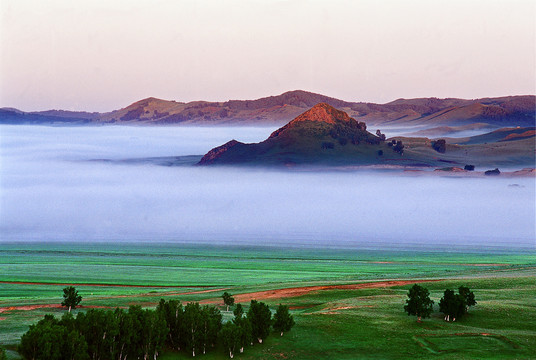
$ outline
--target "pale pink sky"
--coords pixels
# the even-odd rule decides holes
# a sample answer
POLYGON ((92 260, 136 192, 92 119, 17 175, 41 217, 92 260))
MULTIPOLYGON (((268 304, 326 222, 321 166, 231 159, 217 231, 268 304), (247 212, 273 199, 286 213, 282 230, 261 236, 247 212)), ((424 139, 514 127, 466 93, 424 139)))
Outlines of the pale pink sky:
POLYGON ((203 1, 163 0, 73 0, 0 0, 0 107, 15 107, 26 111, 52 109, 111 111, 148 96, 180 101, 205 100, 251 99, 278 94, 289 90, 302 89, 352 101, 388 102, 400 97, 456 97, 467 98, 536 93, 536 2, 531 0, 413 0, 409 1, 393 0, 328 0, 324 1, 286 0, 203 1))

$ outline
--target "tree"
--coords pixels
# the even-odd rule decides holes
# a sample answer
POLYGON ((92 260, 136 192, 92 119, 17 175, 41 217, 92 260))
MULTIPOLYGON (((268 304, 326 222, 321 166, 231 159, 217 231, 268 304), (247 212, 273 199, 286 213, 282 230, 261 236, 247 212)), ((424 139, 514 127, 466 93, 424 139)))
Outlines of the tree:
POLYGON ((462 285, 458 289, 459 294, 464 298, 466 306, 466 310, 468 310, 468 307, 476 305, 477 303, 475 299, 474 293, 467 287, 462 285))
POLYGON ((248 311, 247 316, 251 324, 252 332, 252 337, 257 339, 259 343, 262 343, 265 338, 269 335, 269 331, 271 324, 271 312, 268 306, 262 302, 258 302, 255 300, 251 300, 250 307, 248 311))
POLYGON ((493 169, 495 170, 488 170, 484 172, 484 175, 489 176, 495 176, 500 175, 501 172, 500 171, 498 168, 493 169))
POLYGON ((227 311, 229 311, 229 306, 233 306, 234 304, 234 298, 228 292, 224 292, 222 296, 224 303, 227 307, 227 311))
POLYGON ((417 315, 417 321, 420 322, 422 317, 423 318, 429 317, 433 309, 432 307, 434 302, 429 298, 429 290, 416 284, 415 284, 409 289, 408 296, 404 310, 410 315, 417 315))
POLYGON ((0 346, 0 360, 7 360, 7 356, 4 348, 0 346))
POLYGON ((445 153, 446 151, 446 141, 443 139, 439 139, 435 141, 433 141, 431 142, 432 148, 436 151, 440 153, 445 153))
POLYGON ((445 316, 445 321, 455 321, 456 318, 463 316, 466 310, 466 304, 464 298, 459 294, 455 294, 453 290, 446 289, 442 298, 439 303, 439 309, 445 316))
MULTIPOLYGON (((394 142, 393 144, 393 150, 401 155, 402 155, 404 151, 403 152, 404 146, 401 140, 396 141, 396 145, 394 142)), ((395 141, 394 139, 393 142, 395 141)))
POLYGON ((244 311, 242 306, 239 302, 233 312, 235 316, 235 318, 242 318, 244 311))
POLYGON ((233 321, 240 329, 240 353, 243 353, 245 345, 252 345, 252 330, 250 321, 247 317, 243 317, 243 312, 244 314, 243 308, 241 304, 237 304, 237 305, 234 311, 235 319, 234 317, 233 321))
POLYGON ((464 170, 470 171, 474 171, 475 167, 474 165, 467 164, 464 166, 464 170))
POLYGON ((185 345, 185 350, 191 352, 193 357, 195 357, 197 351, 202 345, 201 332, 202 320, 202 316, 200 307, 199 303, 188 303, 184 309, 184 317, 185 339, 184 343, 185 345))
POLYGON ((386 135, 381 133, 381 131, 379 128, 376 132, 376 134, 380 139, 381 141, 385 141, 386 139, 386 135))
POLYGON ((164 299, 161 299, 156 311, 162 313, 165 319, 168 329, 168 335, 166 339, 166 343, 173 349, 180 350, 181 346, 184 341, 183 326, 183 317, 184 313, 182 304, 177 300, 170 300, 166 302, 164 299))
POLYGON ((70 313, 71 309, 75 309, 77 305, 81 302, 82 298, 78 293, 78 291, 72 286, 70 286, 63 289, 63 299, 64 299, 60 305, 65 306, 69 308, 70 313))
POLYGON ((221 330, 220 335, 225 351, 229 353, 229 357, 232 359, 236 350, 240 345, 241 333, 242 329, 235 323, 231 322, 226 322, 228 323, 224 324, 221 330))
POLYGON ((65 346, 66 331, 64 327, 59 324, 57 319, 51 315, 45 315, 44 319, 40 320, 37 324, 31 325, 28 331, 21 337, 21 341, 18 348, 18 352, 26 359, 33 359, 62 360, 63 356, 62 352, 65 346))
POLYGON ((201 336, 202 338, 203 354, 205 354, 207 345, 214 347, 216 343, 217 338, 222 326, 222 316, 220 310, 215 307, 206 305, 201 308, 202 319, 201 336))
POLYGON ((114 353, 114 358, 121 360, 126 360, 131 343, 134 336, 132 332, 133 324, 133 317, 126 312, 122 309, 116 308, 114 312, 114 317, 116 321, 119 330, 114 339, 115 350, 114 353))
POLYGON ((274 313, 274 318, 273 329, 281 333, 281 336, 283 336, 283 333, 290 330, 295 324, 294 320, 292 315, 290 315, 288 306, 280 304, 275 314, 274 313))

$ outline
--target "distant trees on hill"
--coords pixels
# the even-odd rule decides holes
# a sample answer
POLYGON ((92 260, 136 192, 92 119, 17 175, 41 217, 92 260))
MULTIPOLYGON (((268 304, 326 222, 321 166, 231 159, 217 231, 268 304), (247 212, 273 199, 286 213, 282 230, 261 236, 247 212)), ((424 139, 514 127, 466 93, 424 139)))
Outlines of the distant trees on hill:
POLYGON ((401 140, 392 139, 391 141, 387 143, 388 146, 392 148, 394 152, 398 153, 403 156, 403 152, 404 146, 401 140))
POLYGON ((439 139, 435 141, 433 141, 431 142, 432 148, 438 152, 441 153, 445 153, 446 151, 446 141, 443 139, 439 139))
MULTIPOLYGON (((117 308, 113 310, 91 309, 86 312, 81 312, 75 317, 68 311, 60 320, 48 314, 35 325, 31 325, 29 330, 22 336, 18 351, 25 359, 68 360, 99 360, 156 359, 164 347, 179 351, 185 351, 194 357, 200 354, 204 354, 219 343, 223 345, 226 353, 232 358, 238 349, 242 353, 247 345, 253 345, 252 339, 256 339, 260 344, 269 335, 272 324, 272 313, 266 304, 252 300, 246 316, 241 304, 237 304, 232 321, 222 324, 222 316, 219 309, 213 306, 189 303, 184 306, 177 300, 166 301, 162 299, 155 310, 143 309, 139 306, 132 306, 127 310, 117 308)), ((288 331, 295 323, 287 307, 280 305, 276 313, 274 329, 279 332, 288 331)))
POLYGON ((386 135, 381 133, 381 131, 379 128, 376 132, 376 134, 380 139, 381 141, 385 141, 386 139, 386 135))

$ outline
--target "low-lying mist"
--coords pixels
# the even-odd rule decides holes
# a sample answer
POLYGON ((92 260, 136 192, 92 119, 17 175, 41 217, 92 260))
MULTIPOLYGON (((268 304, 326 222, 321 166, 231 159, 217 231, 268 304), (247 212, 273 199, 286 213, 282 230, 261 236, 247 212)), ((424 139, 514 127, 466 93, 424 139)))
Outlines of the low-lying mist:
POLYGON ((376 247, 404 244, 468 246, 497 246, 513 248, 535 248, 535 178, 470 178, 410 177, 391 172, 308 172, 238 168, 185 166, 168 167, 145 163, 119 163, 87 160, 109 159, 113 160, 201 154, 233 138, 246 143, 265 139, 274 129, 270 128, 98 127, 71 127, 1 126, 0 231, 1 241, 141 241, 212 242, 256 244, 339 246, 354 245, 376 247))

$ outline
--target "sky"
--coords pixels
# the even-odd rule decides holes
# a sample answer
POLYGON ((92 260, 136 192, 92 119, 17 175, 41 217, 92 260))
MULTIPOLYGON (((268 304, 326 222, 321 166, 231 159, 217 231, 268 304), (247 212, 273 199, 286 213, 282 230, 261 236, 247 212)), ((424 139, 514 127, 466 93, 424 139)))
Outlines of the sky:
POLYGON ((536 93, 536 2, 531 0, 383 0, 220 0, 1 0, 0 5, 0 107, 12 107, 27 111, 58 109, 106 112, 150 96, 175 101, 253 99, 299 89, 315 92, 345 100, 384 103, 400 98, 429 97, 450 97, 473 98, 536 93))

